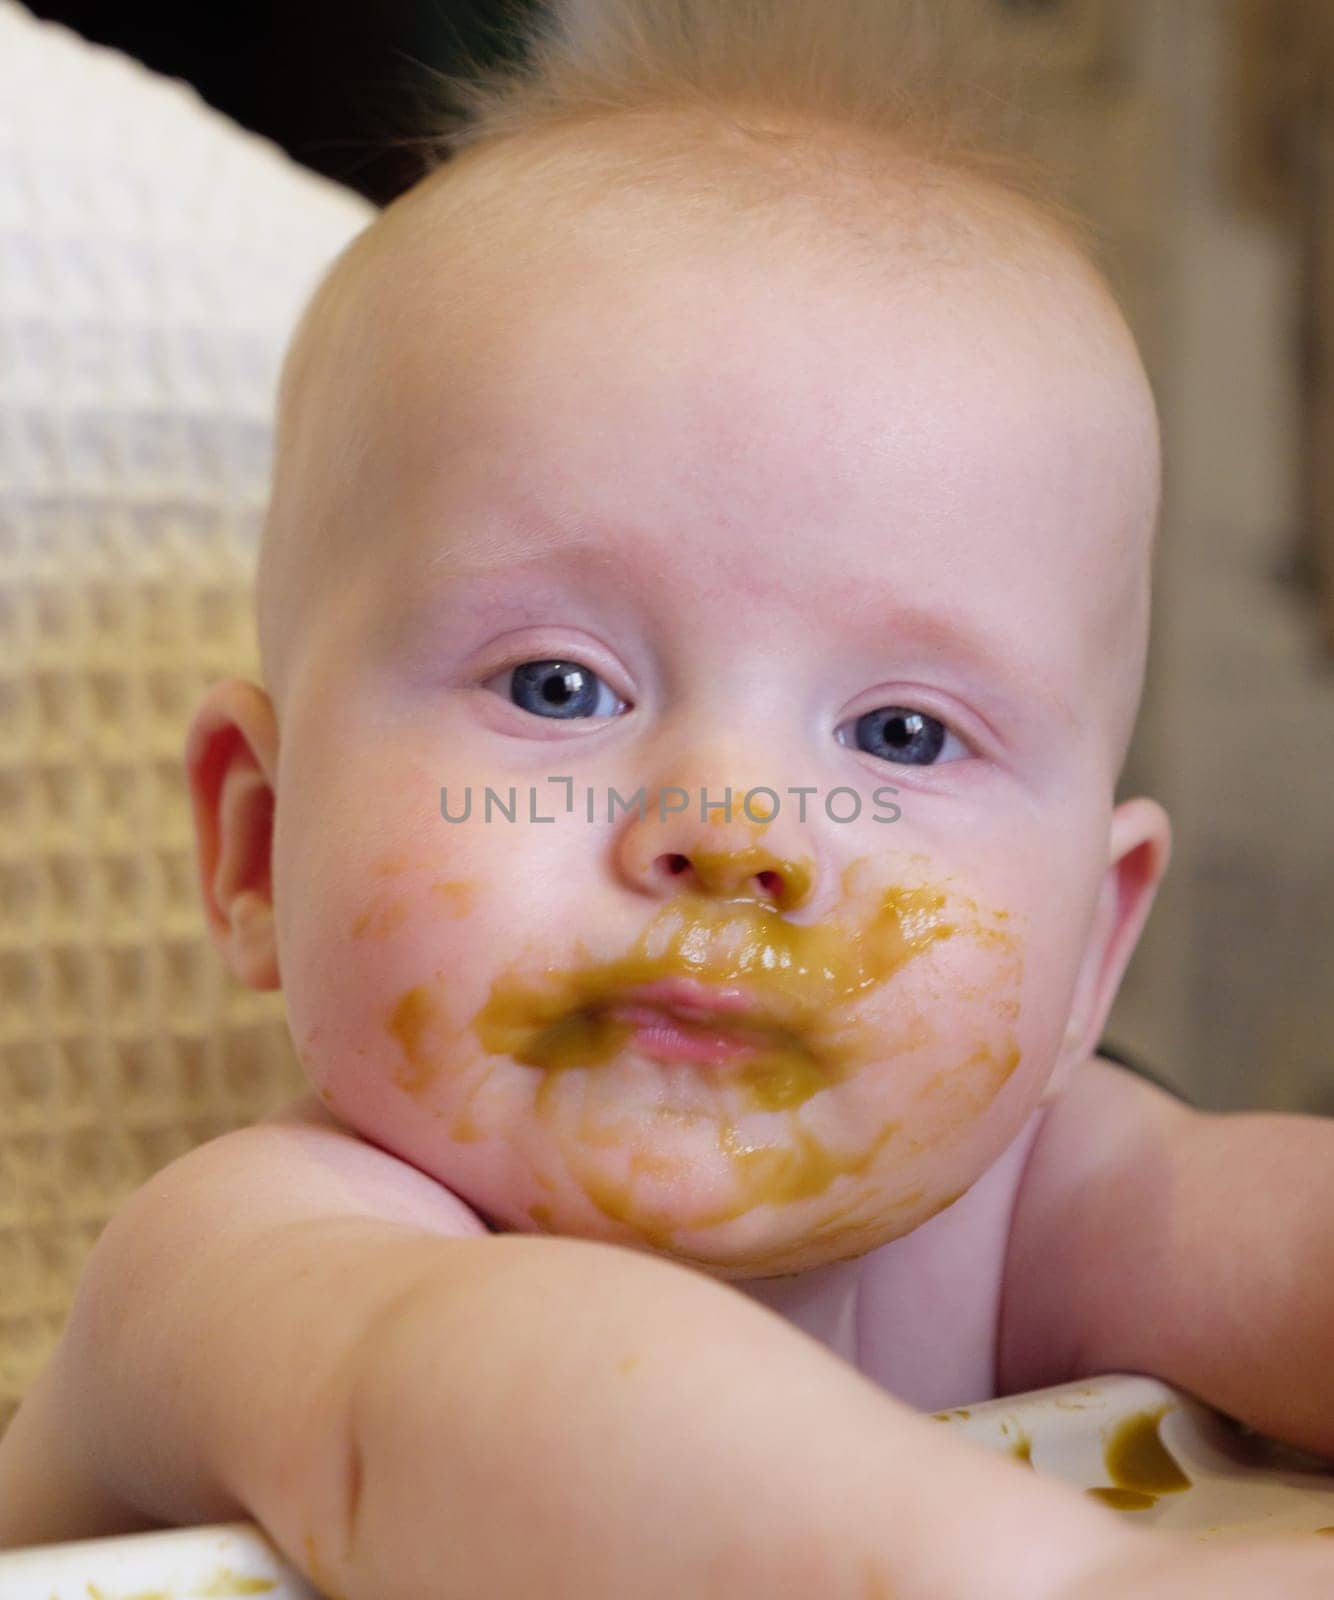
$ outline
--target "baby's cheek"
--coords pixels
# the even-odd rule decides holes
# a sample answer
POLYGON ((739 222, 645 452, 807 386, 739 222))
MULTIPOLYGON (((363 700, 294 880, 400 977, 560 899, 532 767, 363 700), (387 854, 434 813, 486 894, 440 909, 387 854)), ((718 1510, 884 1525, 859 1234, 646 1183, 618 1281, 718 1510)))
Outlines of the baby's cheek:
POLYGON ((345 931, 349 940, 372 943, 384 939, 403 926, 413 916, 428 912, 443 924, 437 944, 442 954, 448 954, 450 925, 460 922, 474 909, 478 886, 468 878, 433 875, 406 884, 386 883, 373 891, 345 931))
POLYGON ((1004 1137, 1027 1093, 1022 1087, 1031 1075, 1029 1031, 1023 1025, 1024 942, 1016 931, 968 920, 966 911, 956 916, 954 937, 939 944, 884 991, 856 1020, 852 1057, 856 1069, 848 1074, 838 1100, 829 1100, 829 1111, 852 1120, 893 1123, 899 1130, 896 1140, 899 1161, 911 1162, 925 1179, 930 1168, 951 1167, 957 1154, 1004 1137))
POLYGON ((437 861, 421 861, 406 852, 379 857, 370 876, 345 894, 327 895, 284 979, 292 1035, 308 1079, 337 1114, 367 1132, 403 1117, 406 1091, 420 1090, 433 1069, 458 1031, 451 1017, 451 995, 461 1004, 467 988, 468 968, 488 934, 478 928, 479 883, 437 861))
MULTIPOLYGON (((480 1052, 472 1023, 481 1000, 465 962, 453 965, 447 957, 428 967, 419 948, 358 985, 355 996, 337 1002, 346 1021, 339 1039, 315 1023, 313 1044, 303 1057, 309 1077, 326 1104, 348 1127, 429 1175, 484 1215, 511 1227, 531 1225, 530 1213, 551 1196, 527 1143, 538 1126, 528 1074, 505 1073, 480 1052), (478 1096, 484 1098, 485 1116, 477 1116, 478 1096)), ((493 939, 482 932, 467 945, 489 948, 493 939)), ((458 952, 477 959, 477 948, 458 952)))

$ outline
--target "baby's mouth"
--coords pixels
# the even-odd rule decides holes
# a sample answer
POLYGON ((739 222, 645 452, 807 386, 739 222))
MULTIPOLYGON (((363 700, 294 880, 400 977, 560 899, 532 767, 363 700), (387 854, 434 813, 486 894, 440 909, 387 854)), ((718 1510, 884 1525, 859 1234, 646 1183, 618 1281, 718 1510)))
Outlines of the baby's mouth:
POLYGON ((842 922, 794 924, 780 914, 692 896, 673 901, 644 929, 635 948, 617 960, 584 963, 567 971, 549 964, 531 979, 513 971, 499 976, 473 1022, 476 1037, 484 1052, 542 1070, 553 1078, 568 1069, 599 1069, 626 1056, 674 1064, 703 1063, 703 1076, 743 1092, 757 1109, 790 1108, 859 1071, 874 1046, 850 1011, 936 941, 954 934, 955 924, 943 918, 944 894, 937 890, 895 887, 886 891, 859 926, 842 922))
POLYGON ((639 1054, 664 1062, 718 1063, 755 1057, 759 1053, 800 1044, 793 1030, 762 1014, 758 1001, 747 990, 735 985, 718 986, 683 977, 632 986, 590 1008, 631 1030, 629 1042, 639 1054))
POLYGON ((806 1098, 827 1082, 830 1064, 817 1044, 809 1012, 789 996, 772 993, 769 986, 727 978, 715 980, 660 969, 652 976, 626 974, 585 986, 583 995, 536 999, 527 993, 513 1010, 494 1001, 480 1035, 491 1050, 501 1049, 519 1063, 558 1073, 569 1068, 601 1069, 626 1055, 669 1065, 692 1065, 744 1088, 756 1105, 772 1108, 806 1098))

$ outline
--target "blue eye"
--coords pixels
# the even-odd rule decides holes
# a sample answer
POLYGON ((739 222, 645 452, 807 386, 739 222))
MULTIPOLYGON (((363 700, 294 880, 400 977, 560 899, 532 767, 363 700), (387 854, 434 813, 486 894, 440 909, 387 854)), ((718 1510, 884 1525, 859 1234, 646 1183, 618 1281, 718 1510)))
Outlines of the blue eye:
POLYGON ((889 706, 874 709, 858 718, 854 726, 854 737, 857 747, 880 758, 899 764, 927 766, 939 763, 942 752, 952 748, 958 753, 945 755, 947 761, 968 754, 941 721, 927 714, 905 707, 889 706))
POLYGON ((613 714, 625 705, 593 671, 576 663, 554 659, 523 662, 509 673, 509 694, 513 702, 522 709, 538 716, 557 719, 571 719, 613 714))

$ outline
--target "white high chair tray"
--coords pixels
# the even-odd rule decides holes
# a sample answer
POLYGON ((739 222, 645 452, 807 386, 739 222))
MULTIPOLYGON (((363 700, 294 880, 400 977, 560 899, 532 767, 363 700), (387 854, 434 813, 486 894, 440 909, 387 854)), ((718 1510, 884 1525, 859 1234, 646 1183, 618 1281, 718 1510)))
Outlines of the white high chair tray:
POLYGON ((62 1543, 0 1553, 0 1595, 5 1600, 181 1600, 262 1595, 263 1600, 322 1600, 255 1524, 240 1522, 62 1543))
MULTIPOLYGON (((988 1448, 1006 1453, 1044 1474, 1090 1492, 1137 1522, 1200 1537, 1334 1532, 1334 1465, 1251 1432, 1168 1385, 1145 1376, 1116 1374, 935 1414, 935 1418, 988 1448)), ((244 1522, 140 1534, 0 1552, 0 1600, 183 1600, 252 1595, 271 1600, 319 1600, 315 1593, 256 1526, 244 1522)))
POLYGON ((932 1415, 984 1445, 1030 1463, 1034 1470, 1081 1488, 1142 1525, 1201 1536, 1334 1533, 1334 1464, 1260 1435, 1165 1383, 1143 1375, 1113 1374, 932 1415))

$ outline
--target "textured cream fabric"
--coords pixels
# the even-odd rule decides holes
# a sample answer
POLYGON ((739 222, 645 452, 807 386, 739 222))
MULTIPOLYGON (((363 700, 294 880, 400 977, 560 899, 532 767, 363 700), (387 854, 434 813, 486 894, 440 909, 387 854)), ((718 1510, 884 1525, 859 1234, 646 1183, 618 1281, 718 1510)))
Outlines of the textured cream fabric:
POLYGON ((274 387, 283 344, 320 270, 373 213, 366 201, 299 168, 274 146, 235 127, 189 90, 0 0, 0 1428, 51 1350, 91 1243, 126 1194, 184 1149, 261 1114, 301 1085, 278 994, 253 994, 233 979, 204 935, 182 749, 192 706, 215 677, 257 674, 250 581, 267 487, 274 387))

